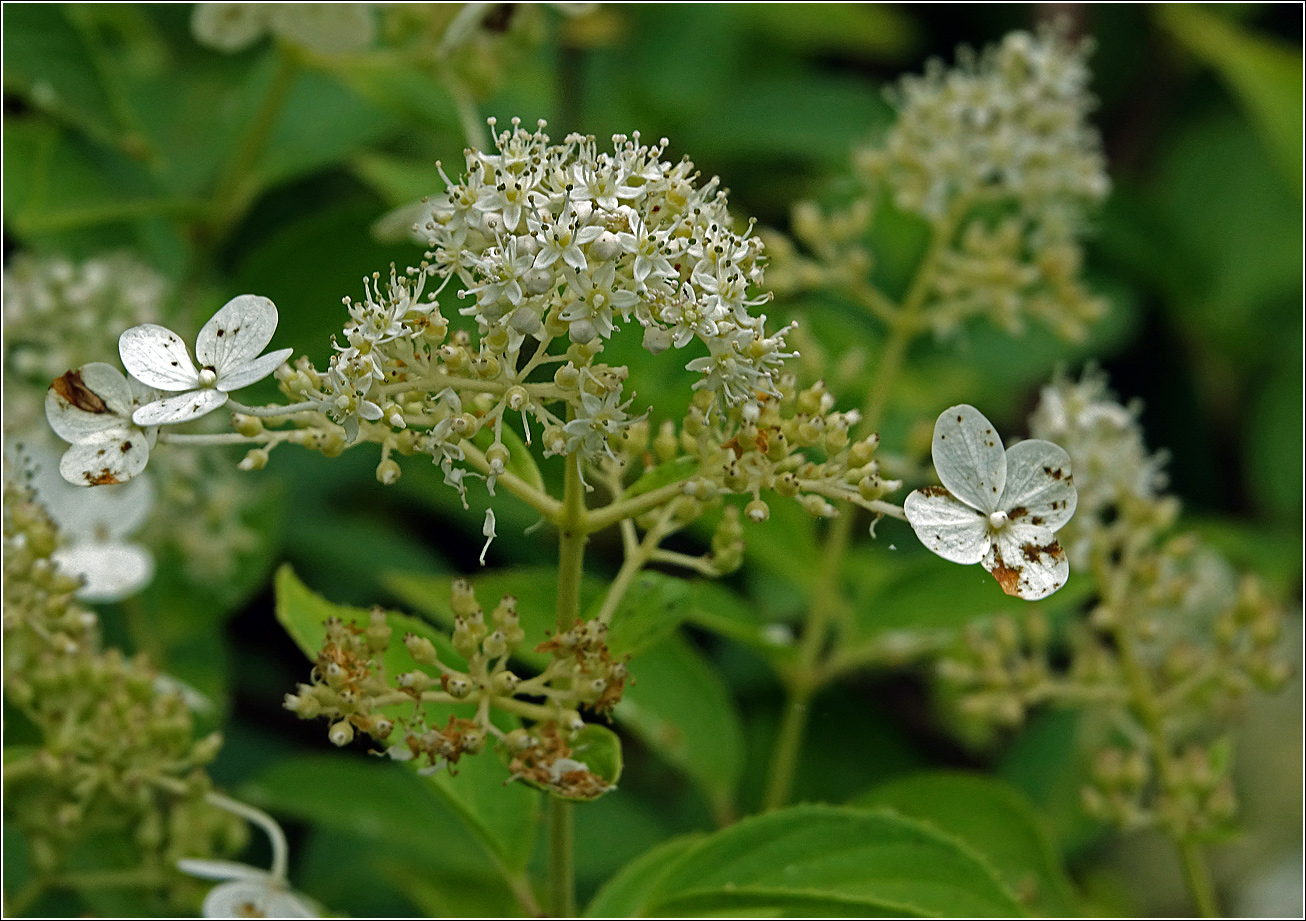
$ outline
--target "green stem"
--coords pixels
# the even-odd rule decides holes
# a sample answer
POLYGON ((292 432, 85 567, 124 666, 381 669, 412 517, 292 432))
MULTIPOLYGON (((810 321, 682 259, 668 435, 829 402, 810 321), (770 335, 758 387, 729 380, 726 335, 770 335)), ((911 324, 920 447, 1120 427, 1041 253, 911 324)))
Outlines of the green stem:
MULTIPOLYGON (((1170 745, 1164 722, 1164 710, 1148 671, 1137 650, 1135 634, 1130 619, 1131 607, 1128 603, 1130 588, 1129 574, 1133 569, 1137 547, 1126 547, 1119 563, 1114 565, 1102 554, 1094 561, 1099 583, 1104 587, 1104 602, 1113 610, 1115 626, 1112 631, 1133 709, 1147 733, 1160 786, 1163 791, 1175 790, 1178 784, 1170 754, 1170 745)), ((1202 917, 1220 917, 1220 911, 1215 890, 1199 844, 1180 828, 1175 828, 1170 833, 1180 856, 1189 890, 1202 917)))
POLYGON ((251 174, 280 116, 282 108, 298 70, 297 64, 284 49, 278 49, 276 69, 271 82, 254 116, 248 125, 232 160, 228 163, 215 187, 211 200, 213 212, 209 224, 212 240, 221 240, 244 213, 257 193, 258 187, 251 174))
MULTIPOLYGON (((829 623, 839 606, 838 574, 851 537, 856 514, 852 506, 845 505, 827 533, 822 569, 815 584, 804 627, 799 663, 785 678, 787 700, 772 761, 771 771, 763 806, 766 811, 781 808, 788 800, 806 726, 809 703, 829 673, 822 663, 829 623)), ((949 244, 968 205, 960 202, 946 219, 935 225, 931 243, 899 308, 878 299, 866 302, 866 307, 878 316, 889 317, 889 337, 880 356, 879 367, 862 414, 865 427, 874 431, 880 427, 889 396, 898 378, 908 346, 921 329, 920 315, 926 303, 938 260, 949 244)), ((882 299, 877 289, 871 289, 882 299)))
MULTIPOLYGON (((581 478, 579 453, 571 453, 566 459, 562 508, 558 524, 560 532, 559 571, 556 622, 559 634, 569 629, 580 615, 580 593, 585 545, 590 528, 584 501, 584 486, 581 478)), ((575 915, 575 895, 572 803, 550 796, 548 803, 549 873, 549 914, 555 917, 570 917, 575 915)))
POLYGON ((846 508, 831 527, 820 572, 805 626, 797 665, 786 676, 787 702, 776 743, 763 809, 769 811, 780 808, 788 801, 806 726, 810 701, 820 686, 821 659, 824 649, 828 625, 839 604, 837 576, 851 533, 852 508, 846 508))

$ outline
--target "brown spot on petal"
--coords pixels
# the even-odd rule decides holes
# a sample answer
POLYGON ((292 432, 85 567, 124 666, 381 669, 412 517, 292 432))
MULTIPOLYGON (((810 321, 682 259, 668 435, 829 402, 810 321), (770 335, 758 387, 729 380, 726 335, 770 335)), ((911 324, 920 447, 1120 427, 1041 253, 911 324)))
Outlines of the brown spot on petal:
POLYGON ((87 412, 101 414, 111 412, 105 402, 86 386, 79 371, 70 371, 52 381, 51 387, 60 397, 73 406, 87 412))
POLYGON ((941 486, 928 486, 920 488, 920 492, 927 497, 951 496, 951 493, 945 488, 941 486))
POLYGON ((1055 468, 1048 466, 1044 466, 1043 469, 1044 473, 1050 476, 1054 479, 1058 480, 1062 479, 1065 474, 1060 468, 1055 468))
POLYGON ((1006 594, 1015 596, 1019 596, 1019 584, 1022 571, 1019 567, 1009 567, 995 551, 993 566, 990 571, 1006 594))
POLYGON ((1008 518, 1013 520, 1023 516, 1028 513, 1028 508, 1021 506, 1019 506, 1012 509, 1008 512, 1008 518))
POLYGON ((93 486, 112 485, 116 485, 122 482, 118 477, 107 468, 105 468, 99 474, 93 475, 88 472, 86 475, 86 479, 89 485, 93 486))

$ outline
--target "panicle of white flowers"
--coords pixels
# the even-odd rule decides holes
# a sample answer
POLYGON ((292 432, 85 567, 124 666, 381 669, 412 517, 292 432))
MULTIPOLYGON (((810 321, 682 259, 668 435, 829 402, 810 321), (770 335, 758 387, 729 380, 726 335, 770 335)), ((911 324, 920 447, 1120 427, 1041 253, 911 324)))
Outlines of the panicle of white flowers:
POLYGON ((7 815, 21 827, 37 874, 48 875, 58 870, 79 843, 92 835, 115 835, 120 842, 120 853, 171 887, 180 880, 169 872, 179 856, 230 850, 241 843, 242 826, 204 802, 211 783, 204 769, 222 744, 219 733, 196 739, 191 714, 180 693, 163 690, 157 672, 142 658, 127 658, 118 649, 102 647, 97 616, 74 601, 78 581, 62 573, 52 558, 60 542, 58 531, 43 509, 18 487, 7 481, 4 488, 3 536, 4 548, 4 687, 6 704, 19 710, 40 735, 38 743, 6 762, 4 780, 7 815))
POLYGON ((1137 421, 1137 409, 1116 403, 1101 373, 1090 368, 1079 382, 1062 377, 1047 386, 1030 422, 1034 434, 1063 444, 1072 459, 1079 496, 1079 511, 1063 531, 1079 568, 1094 580, 1089 615, 1058 636, 1040 610, 1022 619, 1003 617, 970 627, 960 645, 940 661, 939 674, 959 696, 962 713, 975 724, 1018 725, 1032 707, 1047 704, 1090 708, 1102 713, 1112 732, 1097 741, 1090 784, 1081 793, 1088 813, 1126 828, 1156 826, 1180 841, 1200 838, 1226 830, 1236 811, 1228 739, 1217 736, 1221 722, 1249 689, 1276 690, 1292 673, 1280 649, 1284 612, 1252 575, 1240 577, 1225 559, 1190 535, 1172 534, 1179 503, 1163 493, 1162 459, 1147 452, 1137 421), (1055 665, 1068 647, 1069 665, 1055 665))
POLYGON ((1105 302, 1086 291, 1079 281, 1083 257, 1078 240, 1087 211, 1102 201, 1109 189, 1097 131, 1086 121, 1095 101, 1088 92, 1087 43, 1072 44, 1059 30, 1047 28, 1036 35, 1018 31, 978 55, 963 46, 955 68, 931 60, 923 76, 907 76, 890 94, 899 117, 883 139, 857 152, 854 166, 866 188, 847 209, 826 213, 808 203, 794 213, 793 233, 816 258, 806 258, 791 246, 776 246, 773 284, 781 291, 820 286, 844 289, 865 302, 873 261, 865 240, 877 207, 886 201, 927 221, 936 239, 921 269, 926 275, 919 293, 924 321, 939 335, 950 334, 971 317, 983 317, 1015 333, 1028 318, 1039 321, 1064 338, 1077 339, 1105 310, 1105 302))
POLYGON ((568 744, 585 725, 579 711, 584 708, 598 715, 609 714, 621 698, 628 675, 624 659, 615 659, 606 644, 607 624, 599 620, 581 621, 557 636, 543 638, 533 650, 552 656, 540 674, 526 678, 509 668, 509 660, 527 640, 512 596, 504 596, 488 615, 482 609, 470 584, 460 578, 453 583, 450 605, 455 620, 450 642, 454 656, 442 652, 430 638, 409 633, 401 639, 415 668, 395 674, 386 669, 385 655, 392 645, 394 632, 383 609, 374 608, 365 624, 333 618, 326 622, 327 636, 309 682, 285 697, 285 707, 305 719, 327 718, 331 742, 344 747, 360 732, 387 746, 385 753, 395 761, 421 761, 423 775, 455 768, 463 755, 478 755, 489 745, 500 744, 513 774, 571 798, 591 798, 609 790, 609 783, 574 759, 568 744), (530 721, 532 726, 504 732, 490 717, 493 709, 530 721), (447 704, 475 705, 471 719, 447 714, 447 704), (565 759, 565 771, 550 770, 565 759))

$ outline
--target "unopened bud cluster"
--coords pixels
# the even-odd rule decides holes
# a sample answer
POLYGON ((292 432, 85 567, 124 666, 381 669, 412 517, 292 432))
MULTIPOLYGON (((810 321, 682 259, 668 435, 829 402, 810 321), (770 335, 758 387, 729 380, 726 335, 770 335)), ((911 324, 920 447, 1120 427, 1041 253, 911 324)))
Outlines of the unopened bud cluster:
MULTIPOLYGON (((385 753, 394 760, 425 762, 419 772, 429 774, 456 765, 462 756, 480 754, 488 745, 499 744, 515 773, 537 782, 557 759, 571 756, 565 743, 586 726, 579 710, 607 715, 620 700, 628 675, 624 661, 614 660, 605 642, 607 626, 597 621, 581 622, 533 647, 551 657, 541 673, 526 678, 508 666, 526 639, 512 596, 506 596, 486 615, 468 582, 455 580, 450 601, 455 623, 450 638, 453 654, 441 651, 432 639, 412 633, 396 638, 384 611, 376 608, 365 625, 333 619, 326 622, 327 639, 315 662, 311 681, 286 697, 285 706, 303 718, 326 718, 330 741, 343 747, 362 733, 386 746, 385 753), (386 666, 396 639, 402 642, 413 667, 398 672, 386 666), (491 718, 492 709, 530 721, 530 727, 504 731, 491 718)), ((548 783, 562 795, 580 795, 605 782, 571 760, 564 771, 548 783)))
POLYGON ((1135 413, 1114 402, 1100 373, 1089 371, 1080 383, 1062 379, 1047 387, 1031 421, 1034 436, 1057 440, 1071 454, 1081 507, 1064 532, 1094 585, 1095 600, 1083 622, 1072 623, 1064 637, 1051 637, 1046 617, 1036 609, 1021 621, 1003 616, 973 627, 939 664, 939 675, 960 694, 960 711, 973 722, 1017 726, 1033 706, 1049 703, 1106 710, 1113 725, 1128 729, 1097 754, 1092 784, 1083 791, 1083 804, 1092 814, 1125 827, 1156 825, 1179 839, 1204 835, 1228 825, 1235 811, 1227 742, 1213 741, 1218 723, 1249 690, 1277 691, 1291 675, 1280 646, 1284 613, 1253 576, 1239 577, 1224 559, 1191 535, 1169 536, 1178 502, 1162 493, 1161 459, 1147 453, 1135 413), (1068 655, 1068 666, 1053 665, 1068 655))
POLYGON ((162 887, 179 857, 233 850, 240 842, 244 825, 203 800, 212 785, 203 767, 217 755, 222 740, 218 734, 196 739, 192 717, 180 694, 161 689, 160 676, 141 658, 128 658, 115 648, 103 649, 96 615, 73 600, 78 583, 61 573, 50 558, 61 538, 43 509, 12 484, 4 489, 4 688, 6 705, 19 710, 40 735, 37 742, 5 762, 6 815, 21 828, 33 866, 39 875, 59 871, 73 850, 92 836, 110 836, 118 863, 156 871, 162 887))

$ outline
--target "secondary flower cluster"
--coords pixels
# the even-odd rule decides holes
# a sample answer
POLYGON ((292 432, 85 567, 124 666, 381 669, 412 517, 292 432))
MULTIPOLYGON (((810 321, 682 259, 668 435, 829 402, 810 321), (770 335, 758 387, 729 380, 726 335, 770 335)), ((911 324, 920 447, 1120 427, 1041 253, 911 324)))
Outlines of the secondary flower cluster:
POLYGON ((330 721, 329 738, 337 745, 347 745, 359 731, 388 746, 384 752, 393 760, 425 763, 418 773, 431 774, 456 765, 463 755, 477 755, 496 741, 515 775, 567 797, 590 798, 609 789, 611 784, 575 759, 566 743, 585 728, 580 708, 607 715, 619 702, 628 676, 625 663, 614 659, 605 642, 607 626, 599 621, 577 622, 572 629, 541 641, 534 650, 551 657, 541 673, 526 679, 507 666, 526 640, 513 596, 505 596, 487 616, 467 581, 455 580, 449 605, 455 620, 451 638, 407 632, 402 641, 415 668, 401 671, 386 667, 394 633, 383 610, 375 609, 366 625, 334 618, 326 622, 326 640, 316 660, 312 681, 286 697, 285 706, 303 718, 325 717, 330 721), (523 717, 533 723, 529 728, 502 729, 503 718, 491 718, 494 709, 514 721, 523 717))
POLYGON ((1099 740, 1092 784, 1084 789, 1084 804, 1091 813, 1126 827, 1155 824, 1179 839, 1210 833, 1229 823, 1235 807, 1225 744, 1212 741, 1214 724, 1249 688, 1275 689, 1291 671, 1278 655, 1284 614, 1253 577, 1240 578, 1223 558, 1189 535, 1170 536, 1178 508, 1174 498, 1161 495, 1161 460, 1147 452, 1133 412, 1113 400, 1101 375, 1091 371, 1079 382, 1061 379, 1046 388, 1031 421, 1032 432, 1066 444, 1080 490, 1080 510, 1064 530, 1075 561, 1092 579, 1095 602, 1085 622, 1073 624, 1064 638, 1052 633, 1046 618, 1036 610, 1023 623, 1006 617, 969 631, 962 645, 940 664, 941 675, 961 694, 962 709, 973 721, 1017 725, 1031 707, 1046 703, 1097 708, 1119 732, 1099 740), (1055 666, 1066 643, 1071 648, 1068 668, 1055 666))
POLYGON ((98 617, 72 600, 79 583, 61 572, 52 559, 60 538, 44 511, 15 486, 6 484, 4 494, 4 686, 6 706, 13 706, 36 728, 38 742, 6 754, 5 782, 6 813, 21 828, 34 869, 43 877, 55 872, 77 844, 94 835, 110 835, 124 861, 157 872, 160 882, 174 878, 165 873, 179 857, 230 849, 240 842, 241 827, 204 802, 211 785, 204 768, 222 745, 218 733, 196 740, 192 718, 181 693, 170 691, 147 663, 101 646, 98 617))
POLYGON ((857 152, 855 170, 865 188, 845 210, 826 213, 810 203, 796 208, 792 232, 816 258, 803 258, 791 246, 775 245, 773 282, 779 290, 819 286, 841 288, 878 310, 874 292, 867 298, 874 262, 866 237, 877 211, 888 202, 927 221, 935 237, 921 269, 925 276, 914 290, 924 322, 939 335, 950 334, 971 317, 983 317, 1015 333, 1031 317, 1065 338, 1078 338, 1105 311, 1105 302, 1089 294, 1078 281, 1083 259, 1078 239, 1086 211, 1103 200, 1108 188, 1098 136, 1086 119, 1094 101, 1088 92, 1087 43, 1073 46, 1055 29, 1035 35, 1016 31, 980 55, 962 47, 956 68, 931 60, 924 76, 905 78, 891 95, 899 116, 885 138, 857 152))

